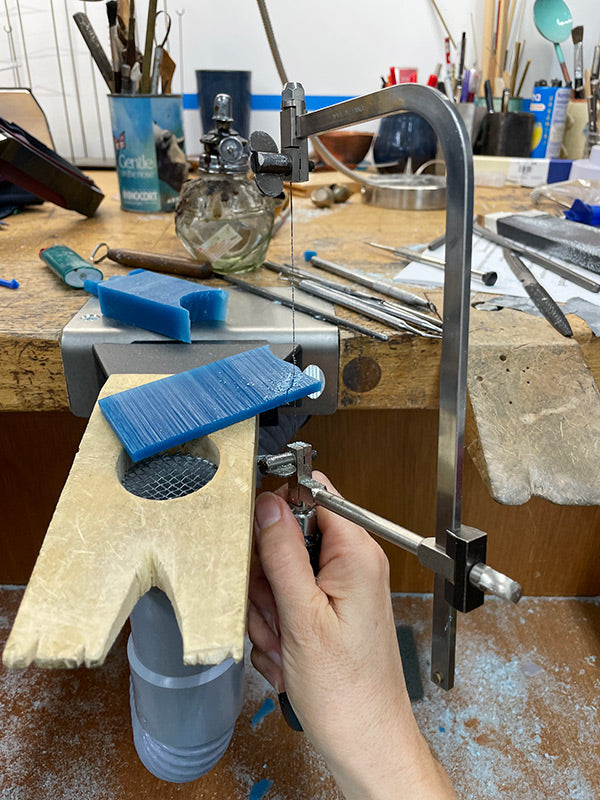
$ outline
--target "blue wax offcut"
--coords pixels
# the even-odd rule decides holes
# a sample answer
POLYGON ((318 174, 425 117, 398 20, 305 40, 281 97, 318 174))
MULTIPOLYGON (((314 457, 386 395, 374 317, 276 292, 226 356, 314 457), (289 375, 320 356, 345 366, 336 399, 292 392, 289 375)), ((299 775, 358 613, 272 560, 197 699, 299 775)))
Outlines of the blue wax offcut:
POLYGON ((189 343, 191 339, 191 322, 212 323, 225 321, 229 294, 226 290, 208 287, 194 282, 145 270, 139 269, 122 276, 115 276, 101 282, 85 281, 84 288, 99 298, 101 311, 105 316, 189 343))
POLYGON ((272 698, 267 697, 257 712, 255 713, 250 722, 251 727, 253 728, 259 725, 266 716, 274 711, 276 707, 274 702, 272 698))
POLYGON ((267 345, 244 352, 174 375, 102 398, 99 403, 102 412, 131 458, 135 462, 175 446, 316 392, 320 387, 320 382, 308 377, 297 367, 274 356, 267 345))
POLYGON ((564 212, 567 219, 596 227, 600 227, 600 206, 588 204, 576 198, 570 209, 564 212))
POLYGON ((273 781, 268 779, 263 779, 254 784, 251 790, 248 800, 262 800, 273 785, 273 781))

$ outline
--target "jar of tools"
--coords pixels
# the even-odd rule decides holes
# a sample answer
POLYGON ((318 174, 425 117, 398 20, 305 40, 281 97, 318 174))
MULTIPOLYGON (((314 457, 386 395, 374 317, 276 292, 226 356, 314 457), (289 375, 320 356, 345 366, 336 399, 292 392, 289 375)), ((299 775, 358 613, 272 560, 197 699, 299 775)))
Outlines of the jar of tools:
POLYGON ((200 159, 199 177, 188 181, 182 187, 176 208, 175 219, 176 233, 188 252, 196 259, 210 261, 215 272, 228 273, 250 271, 263 263, 273 228, 274 210, 279 200, 262 195, 249 175, 249 143, 232 128, 232 100, 229 95, 222 93, 215 96, 213 120, 216 126, 201 138, 205 150, 200 159))

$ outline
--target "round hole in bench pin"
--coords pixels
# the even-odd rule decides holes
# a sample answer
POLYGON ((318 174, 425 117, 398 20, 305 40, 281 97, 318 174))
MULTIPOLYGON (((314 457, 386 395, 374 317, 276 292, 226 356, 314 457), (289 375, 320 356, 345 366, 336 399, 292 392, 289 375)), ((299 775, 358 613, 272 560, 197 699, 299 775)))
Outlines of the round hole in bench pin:
POLYGON ((309 377, 320 381, 321 385, 320 389, 308 395, 309 399, 316 399, 321 396, 325 388, 325 383, 326 381, 324 372, 317 364, 309 364, 302 372, 309 377))
POLYGON ((126 490, 139 497, 152 500, 166 500, 182 497, 199 490, 211 481, 219 467, 209 459, 183 452, 157 454, 128 466, 120 477, 121 483, 126 490))

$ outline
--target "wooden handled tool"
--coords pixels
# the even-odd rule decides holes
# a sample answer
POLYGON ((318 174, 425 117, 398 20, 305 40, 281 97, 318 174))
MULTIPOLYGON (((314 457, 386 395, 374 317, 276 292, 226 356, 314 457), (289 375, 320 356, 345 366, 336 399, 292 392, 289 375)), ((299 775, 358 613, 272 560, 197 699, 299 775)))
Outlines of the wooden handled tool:
POLYGON ((209 278, 213 275, 212 267, 209 262, 201 262, 186 258, 165 254, 151 253, 140 251, 118 248, 112 249, 105 243, 100 243, 95 248, 91 257, 95 264, 99 263, 106 258, 124 266, 132 268, 141 268, 159 272, 204 279, 209 278), (104 247, 106 251, 103 255, 98 256, 99 250, 104 247))

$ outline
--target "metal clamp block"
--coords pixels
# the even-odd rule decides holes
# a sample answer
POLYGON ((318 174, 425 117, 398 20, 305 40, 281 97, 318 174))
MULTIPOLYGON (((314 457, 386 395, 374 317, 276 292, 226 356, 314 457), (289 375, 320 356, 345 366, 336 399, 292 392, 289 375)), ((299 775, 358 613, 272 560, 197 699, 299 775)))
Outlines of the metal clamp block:
POLYGON ((487 534, 475 528, 462 525, 459 533, 447 530, 446 551, 454 564, 454 573, 453 582, 446 582, 445 593, 446 601, 454 608, 462 612, 468 612, 482 605, 484 601, 484 592, 472 584, 469 578, 471 569, 476 564, 485 564, 487 539, 487 534))

